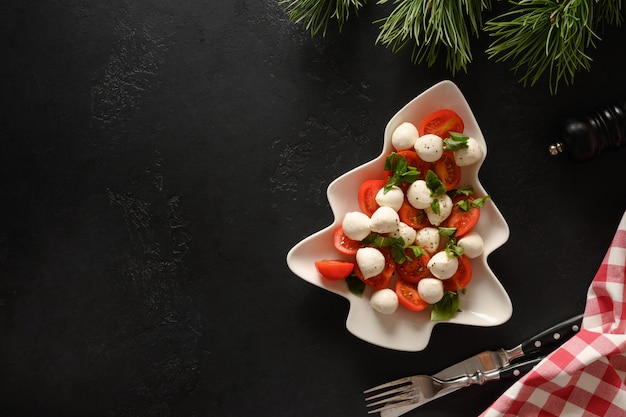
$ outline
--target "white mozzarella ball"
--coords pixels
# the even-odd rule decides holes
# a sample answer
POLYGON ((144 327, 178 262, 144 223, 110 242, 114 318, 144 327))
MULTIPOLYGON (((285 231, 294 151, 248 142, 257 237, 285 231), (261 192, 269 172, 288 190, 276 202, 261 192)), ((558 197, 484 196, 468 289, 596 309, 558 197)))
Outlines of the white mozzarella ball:
POLYGON ((452 199, 446 194, 442 194, 434 198, 438 201, 439 209, 439 213, 434 212, 431 205, 425 208, 425 209, 429 222, 434 226, 439 226, 442 222, 448 218, 452 211, 453 205, 452 199))
POLYGON ((384 187, 379 190, 375 198, 376 201, 379 206, 387 206, 392 208, 396 211, 398 211, 402 205, 404 201, 404 192, 400 188, 396 186, 392 186, 386 193, 384 187))
POLYGON ((434 254, 438 250, 440 243, 440 235, 438 229, 433 227, 425 227, 416 232, 415 243, 420 246, 424 248, 429 254, 434 254))
POLYGON ((443 284, 441 280, 434 278, 424 278, 418 282, 417 288, 420 298, 424 301, 429 304, 435 304, 443 298, 444 292, 443 284))
POLYGON ((414 148, 418 155, 421 159, 427 162, 434 162, 438 160, 442 156, 443 152, 443 142, 442 138, 434 134, 425 134, 425 135, 418 137, 414 144, 414 148))
POLYGON ((414 144, 419 135, 417 128, 411 123, 407 122, 403 122, 393 131, 391 139, 393 147, 397 150, 404 150, 413 148, 414 144))
POLYGON ((372 232, 381 233, 389 233, 398 230, 399 224, 400 222, 398 213, 391 207, 384 206, 378 208, 372 215, 370 221, 370 228, 372 232))
POLYGON ((484 243, 482 237, 477 233, 475 231, 471 231, 458 240, 457 245, 463 247, 463 253, 469 258, 475 258, 479 256, 483 253, 484 243))
POLYGON ((350 239, 359 241, 366 238, 371 232, 370 227, 370 218, 365 214, 361 212, 350 212, 346 213, 342 222, 342 227, 345 235, 350 239))
POLYGON ((454 275, 458 268, 458 258, 454 256, 450 256, 444 251, 440 251, 432 256, 427 265, 428 268, 432 275, 438 278, 443 280, 448 279, 454 275))
POLYGON ((403 239, 405 248, 415 243, 417 231, 410 226, 405 223, 401 222, 400 221, 398 230, 390 233, 390 236, 393 237, 398 238, 398 237, 403 239))
POLYGON ((373 293, 370 299, 370 303, 373 309, 383 314, 393 314, 397 310, 399 302, 396 292, 388 288, 384 288, 386 289, 379 290, 373 293))
POLYGON ((467 148, 462 148, 454 152, 454 157, 455 161, 458 166, 468 166, 474 164, 478 162, 483 158, 484 152, 482 147, 479 142, 475 139, 470 137, 467 142, 467 148))
POLYGON ((366 247, 357 249, 356 258, 357 264, 364 278, 370 278, 382 273, 385 267, 385 257, 378 249, 371 247, 366 247))
POLYGON ((431 195, 431 191, 424 180, 417 180, 412 183, 409 187, 407 191, 407 201, 415 208, 420 209, 424 209, 432 204, 433 198, 431 195))

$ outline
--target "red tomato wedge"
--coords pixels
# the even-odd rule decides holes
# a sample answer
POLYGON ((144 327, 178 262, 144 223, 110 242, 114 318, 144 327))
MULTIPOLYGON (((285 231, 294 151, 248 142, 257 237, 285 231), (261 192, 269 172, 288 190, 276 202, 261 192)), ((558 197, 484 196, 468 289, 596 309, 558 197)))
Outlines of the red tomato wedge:
POLYGON ((358 193, 358 204, 361 211, 370 217, 379 207, 375 198, 379 190, 385 186, 386 182, 385 180, 368 180, 361 184, 358 193))
POLYGON ((405 251, 407 258, 403 263, 396 263, 396 272, 400 279, 408 283, 415 284, 423 278, 427 277, 430 273, 427 265, 430 259, 430 255, 427 252, 420 256, 415 257, 413 251, 407 248, 405 251))
POLYGON ((399 217, 402 222, 418 230, 428 226, 430 226, 427 215, 424 210, 416 209, 405 199, 401 207, 398 212, 399 217))
POLYGON ((457 113, 450 109, 441 109, 430 114, 423 119, 418 126, 418 132, 420 136, 427 134, 435 134, 444 139, 450 137, 449 133, 450 131, 462 133, 464 129, 464 124, 462 119, 457 113))
POLYGON ((461 168, 455 163, 454 154, 450 151, 444 151, 440 159, 432 163, 432 170, 439 178, 445 186, 448 191, 457 187, 461 178, 461 168))
POLYGON ((319 261, 315 261, 315 266, 318 271, 322 277, 331 280, 342 280, 349 276, 353 272, 354 264, 355 263, 341 260, 321 260, 319 261))
POLYGON ((421 311, 427 308, 428 304, 420 298, 417 289, 417 284, 411 284, 401 280, 398 280, 396 284, 395 291, 398 297, 400 304, 406 308, 412 311, 421 311))
POLYGON ((455 274, 450 278, 443 281, 444 286, 444 290, 451 291, 457 291, 466 287, 470 282, 472 278, 472 269, 471 264, 468 257, 463 255, 458 258, 458 268, 455 274))
POLYGON ((366 279, 362 274, 357 264, 355 262, 354 268, 354 272, 357 277, 367 285, 371 287, 376 290, 380 290, 388 287, 390 281, 395 269, 395 262, 392 257, 389 250, 383 249, 379 249, 385 257, 385 268, 380 274, 366 279))
POLYGON ((342 253, 348 255, 356 255, 357 250, 360 246, 360 242, 351 239, 346 236, 341 225, 334 231, 334 245, 337 250, 342 253))
POLYGON ((480 209, 477 207, 473 207, 468 211, 463 211, 456 203, 462 200, 474 200, 474 198, 470 196, 456 196, 453 200, 454 205, 451 213, 444 223, 445 223, 445 227, 456 228, 457 230, 455 234, 457 238, 463 236, 473 229, 480 217, 480 209))

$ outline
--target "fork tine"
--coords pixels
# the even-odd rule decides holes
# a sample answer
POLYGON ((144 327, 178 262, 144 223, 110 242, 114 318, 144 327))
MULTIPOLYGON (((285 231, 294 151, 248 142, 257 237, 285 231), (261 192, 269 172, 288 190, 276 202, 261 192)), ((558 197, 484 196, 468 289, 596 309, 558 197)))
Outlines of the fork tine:
POLYGON ((364 393, 368 393, 387 388, 399 385, 404 384, 410 383, 411 379, 411 377, 405 377, 403 378, 402 378, 385 383, 371 388, 364 391, 364 393))
POLYGON ((409 385, 402 385, 396 388, 393 388, 389 390, 385 391, 379 393, 365 398, 365 401, 368 401, 384 397, 389 397, 395 394, 409 393, 409 392, 413 391, 413 389, 412 385, 408 384, 409 385))
POLYGON ((402 392, 395 396, 381 399, 377 401, 367 404, 366 407, 371 407, 379 405, 384 404, 396 403, 402 401, 409 400, 415 397, 412 391, 408 391, 402 392))
POLYGON ((372 414, 376 413, 393 408, 406 406, 417 403, 419 401, 415 398, 410 398, 403 401, 395 402, 390 402, 386 403, 383 407, 380 407, 376 409, 368 410, 368 414, 372 414))

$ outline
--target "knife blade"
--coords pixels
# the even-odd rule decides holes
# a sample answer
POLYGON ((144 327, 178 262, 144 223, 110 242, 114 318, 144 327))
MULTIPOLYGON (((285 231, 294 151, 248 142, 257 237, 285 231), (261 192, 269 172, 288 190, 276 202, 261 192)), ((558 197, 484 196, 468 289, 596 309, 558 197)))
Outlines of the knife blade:
MULTIPOLYGON (((538 354, 546 355, 569 339, 580 330, 584 314, 579 314, 555 325, 527 339, 515 347, 508 349, 501 349, 493 351, 485 351, 455 364, 433 375, 440 379, 450 379, 462 375, 468 375, 478 372, 489 372, 504 368, 517 360, 538 354)), ((398 417, 426 403, 456 391, 458 388, 443 391, 426 401, 416 404, 384 410, 380 413, 381 417, 398 417)))

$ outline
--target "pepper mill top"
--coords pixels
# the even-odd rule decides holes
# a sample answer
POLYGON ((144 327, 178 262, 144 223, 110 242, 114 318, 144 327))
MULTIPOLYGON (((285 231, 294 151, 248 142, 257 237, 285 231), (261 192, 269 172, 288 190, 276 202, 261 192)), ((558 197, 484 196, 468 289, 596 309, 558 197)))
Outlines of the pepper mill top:
POLYGON ((548 150, 551 155, 557 155, 564 152, 571 158, 578 161, 583 161, 591 159, 605 149, 616 149, 626 144, 626 102, 600 107, 590 114, 579 118, 569 118, 563 123, 560 139, 557 143, 550 145, 548 150))

